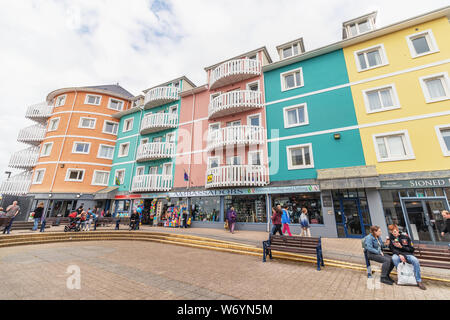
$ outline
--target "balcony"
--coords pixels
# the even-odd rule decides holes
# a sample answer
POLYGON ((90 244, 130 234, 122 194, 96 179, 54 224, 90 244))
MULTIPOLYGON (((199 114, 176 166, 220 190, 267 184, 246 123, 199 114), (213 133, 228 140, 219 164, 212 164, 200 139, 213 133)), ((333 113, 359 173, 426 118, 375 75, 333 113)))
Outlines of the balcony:
POLYGON ((141 135, 143 135, 168 129, 176 128, 178 125, 178 115, 171 113, 157 113, 151 114, 145 116, 142 121, 140 131, 141 135))
POLYGON ((34 105, 28 107, 25 117, 31 120, 41 123, 45 123, 47 120, 52 114, 53 110, 53 106, 48 106, 46 102, 34 105))
POLYGON ((30 144, 36 146, 40 144, 44 139, 46 131, 46 126, 39 124, 35 124, 37 125, 30 126, 20 130, 17 141, 30 144))
POLYGON ((267 167, 260 165, 227 165, 208 169, 206 172, 206 181, 205 188, 229 187, 250 186, 263 186, 269 184, 269 177, 267 167))
POLYGON ((13 168, 22 169, 30 169, 36 166, 37 161, 39 157, 39 147, 35 146, 34 146, 27 149, 19 151, 13 154, 11 158, 9 163, 9 167, 13 168))
POLYGON ((6 180, 1 183, 0 188, 0 194, 7 195, 24 195, 28 193, 31 185, 32 179, 32 171, 27 171, 13 176, 6 180))
POLYGON ((207 149, 210 150, 220 148, 225 146, 244 145, 257 145, 264 144, 265 140, 266 133, 264 128, 259 126, 244 125, 242 126, 233 126, 227 127, 212 131, 208 132, 207 149))
POLYGON ((131 190, 133 192, 145 192, 164 191, 168 191, 172 188, 173 180, 172 176, 166 175, 140 175, 134 177, 131 190))
POLYGON ((261 74, 261 64, 258 60, 250 59, 238 59, 226 62, 211 71, 210 78, 210 89, 214 89, 251 78, 252 78, 261 74))
POLYGON ((167 142, 152 142, 154 143, 141 144, 138 148, 136 159, 137 162, 141 162, 160 159, 169 158, 173 157, 175 153, 175 144, 167 142))
POLYGON ((212 100, 209 105, 209 119, 213 119, 221 117, 228 115, 247 111, 257 109, 263 107, 262 93, 260 91, 243 90, 239 91, 233 91, 222 94, 212 100))
POLYGON ((175 87, 171 86, 169 87, 161 87, 155 88, 151 90, 146 93, 144 101, 144 105, 145 109, 148 109, 162 105, 179 100, 180 90, 175 87))

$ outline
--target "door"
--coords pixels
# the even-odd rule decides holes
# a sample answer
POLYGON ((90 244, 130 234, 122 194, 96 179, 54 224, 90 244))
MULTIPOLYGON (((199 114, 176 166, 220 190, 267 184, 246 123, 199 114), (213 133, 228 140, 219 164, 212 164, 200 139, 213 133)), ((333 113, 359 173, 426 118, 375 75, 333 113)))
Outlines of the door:
POLYGON ((237 121, 233 121, 229 122, 226 123, 225 135, 224 140, 227 141, 238 141, 242 139, 242 131, 239 127, 241 126, 241 122, 242 121, 238 120, 237 121))
POLYGON ((359 199, 355 199, 341 198, 335 211, 336 223, 339 237, 354 238, 361 238, 368 234, 368 229, 370 226, 370 216, 367 208, 365 208, 365 204, 361 203, 359 199))

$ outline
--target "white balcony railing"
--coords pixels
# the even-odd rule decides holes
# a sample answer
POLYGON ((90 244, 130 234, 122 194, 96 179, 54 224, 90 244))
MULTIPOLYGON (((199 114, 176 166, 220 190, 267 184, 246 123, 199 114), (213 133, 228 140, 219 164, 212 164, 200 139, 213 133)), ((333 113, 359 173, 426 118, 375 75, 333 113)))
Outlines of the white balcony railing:
POLYGON ((208 132, 207 147, 209 150, 219 148, 230 145, 255 145, 264 144, 265 140, 266 132, 264 128, 259 126, 244 125, 242 126, 231 126, 208 132))
POLYGON ((258 60, 250 59, 238 59, 226 62, 218 66, 218 67, 211 71, 210 78, 210 89, 214 89, 220 87, 233 83, 247 79, 257 76, 261 74, 261 64, 258 60))
POLYGON ((133 178, 132 188, 132 192, 141 192, 162 191, 168 191, 172 188, 173 180, 172 176, 166 175, 140 175, 133 178))
POLYGON ((31 185, 32 179, 32 171, 26 171, 11 177, 1 183, 0 188, 0 194, 7 195, 24 195, 28 193, 31 185))
POLYGON ((156 113, 152 114, 147 114, 143 119, 141 125, 140 134, 146 134, 163 130, 174 128, 178 127, 178 115, 171 113, 156 113))
POLYGON ((39 157, 39 147, 35 146, 16 152, 10 157, 9 167, 13 168, 24 169, 30 169, 35 166, 39 157))
POLYGON ((21 142, 26 143, 34 145, 39 145, 44 139, 46 131, 46 126, 39 124, 35 124, 37 125, 30 126, 20 130, 17 141, 21 142))
POLYGON ((247 186, 263 186, 269 183, 268 171, 266 167, 261 165, 227 165, 208 169, 206 172, 206 188, 226 187, 247 186))
POLYGON ((242 112, 257 109, 263 107, 262 93, 260 91, 244 90, 239 91, 233 91, 222 94, 212 100, 209 105, 209 118, 211 119, 242 112))
POLYGON ((146 161, 158 159, 169 158, 173 157, 175 153, 175 144, 168 142, 154 142, 140 145, 137 152, 136 161, 146 161))
POLYGON ((179 99, 180 90, 172 85, 168 87, 161 87, 155 88, 151 90, 146 93, 144 101, 144 105, 146 109, 152 108, 158 106, 175 101, 179 99))
POLYGON ((46 102, 34 105, 28 107, 25 117, 32 120, 39 122, 45 122, 52 114, 53 110, 53 106, 49 106, 46 102))

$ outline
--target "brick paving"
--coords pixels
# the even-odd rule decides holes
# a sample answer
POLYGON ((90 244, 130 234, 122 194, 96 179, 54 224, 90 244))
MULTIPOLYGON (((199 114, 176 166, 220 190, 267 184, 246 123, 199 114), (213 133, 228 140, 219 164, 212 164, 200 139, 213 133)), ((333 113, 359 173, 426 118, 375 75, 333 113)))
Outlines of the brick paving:
POLYGON ((192 300, 219 299, 363 299, 448 300, 450 296, 450 284, 433 281, 423 281, 429 290, 423 291, 416 287, 392 286, 383 285, 368 287, 365 273, 351 270, 328 267, 319 272, 310 264, 290 262, 275 260, 264 263, 257 257, 156 243, 135 241, 60 243, 41 245, 1 248, 0 253, 0 299, 131 299, 192 300), (67 278, 71 275, 65 272, 70 265, 78 265, 81 271, 81 289, 69 290, 66 286, 67 278))

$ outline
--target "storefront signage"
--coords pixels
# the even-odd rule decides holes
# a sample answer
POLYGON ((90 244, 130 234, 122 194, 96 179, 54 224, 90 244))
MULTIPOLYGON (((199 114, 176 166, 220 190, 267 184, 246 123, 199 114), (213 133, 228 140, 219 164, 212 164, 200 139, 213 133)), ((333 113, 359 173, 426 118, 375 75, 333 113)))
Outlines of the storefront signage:
POLYGON ((388 181, 381 181, 381 189, 391 189, 414 188, 433 188, 450 187, 450 178, 441 178, 437 179, 418 179, 410 180, 388 181))

